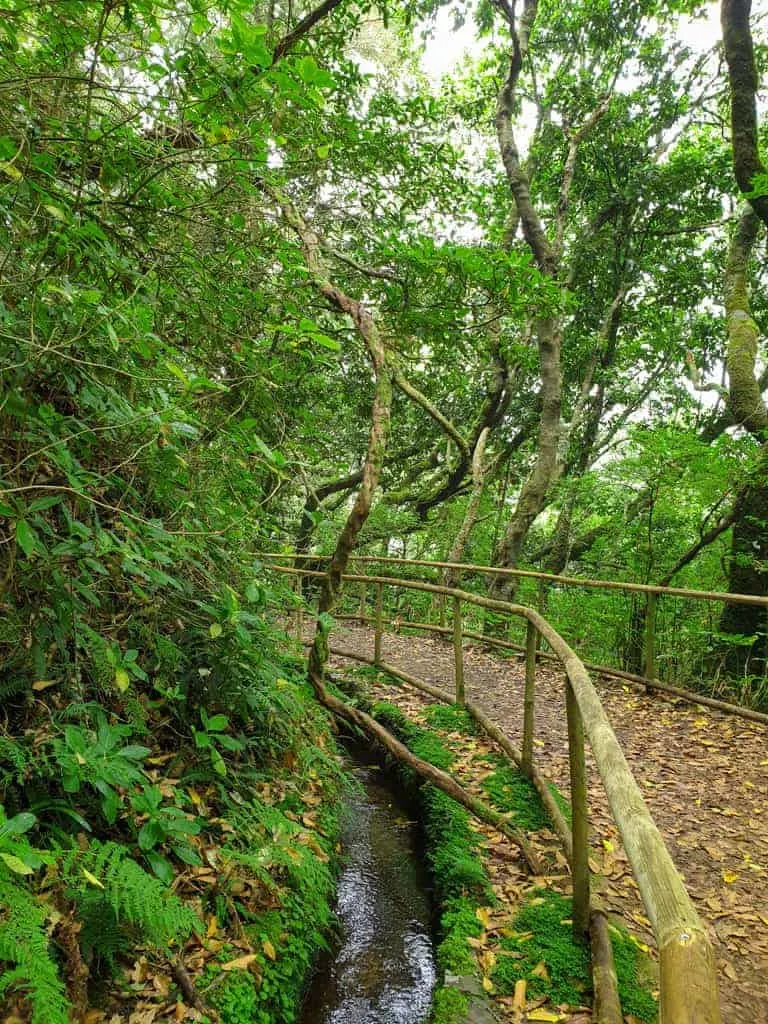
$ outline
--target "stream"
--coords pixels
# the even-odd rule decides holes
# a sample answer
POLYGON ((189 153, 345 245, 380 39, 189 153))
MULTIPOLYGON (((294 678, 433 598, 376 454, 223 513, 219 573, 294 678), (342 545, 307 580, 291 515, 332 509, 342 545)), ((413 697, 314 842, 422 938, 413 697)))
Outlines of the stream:
POLYGON ((428 1019, 436 976, 431 930, 431 910, 426 873, 422 860, 416 827, 409 821, 409 814, 379 769, 367 765, 354 768, 354 773, 361 786, 348 799, 343 838, 345 861, 338 883, 336 911, 340 920, 341 936, 334 949, 320 962, 303 1007, 299 1024, 420 1024, 428 1019))

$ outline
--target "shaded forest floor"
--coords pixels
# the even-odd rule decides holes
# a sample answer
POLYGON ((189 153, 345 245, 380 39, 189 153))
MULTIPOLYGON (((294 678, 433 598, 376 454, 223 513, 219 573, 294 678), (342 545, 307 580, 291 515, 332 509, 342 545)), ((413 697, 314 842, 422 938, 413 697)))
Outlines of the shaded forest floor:
MULTIPOLYGON (((725 1024, 768 1024, 768 729, 760 725, 691 704, 649 697, 614 682, 595 681, 607 713, 656 822, 704 920, 708 922, 718 964, 725 1024)), ((608 909, 623 918, 633 931, 653 946, 652 935, 593 761, 588 757, 593 856, 592 869, 604 879, 602 890, 608 909)), ((521 741, 524 670, 518 659, 503 660, 472 647, 465 649, 465 676, 468 696, 481 704, 518 745, 521 741)), ((537 669, 536 756, 539 764, 565 794, 568 790, 567 746, 562 672, 541 664, 537 669)), ((445 689, 452 689, 453 651, 450 645, 436 639, 386 634, 383 640, 383 659, 445 689)), ((372 653, 372 631, 355 627, 343 627, 333 637, 340 646, 368 655, 372 653)))

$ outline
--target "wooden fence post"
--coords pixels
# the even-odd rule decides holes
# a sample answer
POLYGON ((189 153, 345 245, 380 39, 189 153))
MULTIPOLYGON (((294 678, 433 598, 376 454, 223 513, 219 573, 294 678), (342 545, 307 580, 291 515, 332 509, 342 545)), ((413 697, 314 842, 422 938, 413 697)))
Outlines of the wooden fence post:
POLYGON ((465 702, 465 696, 462 635, 461 599, 457 596, 453 597, 453 629, 455 664, 455 681, 456 703, 463 706, 465 702))
POLYGON ((647 680, 653 680, 655 676, 655 631, 657 596, 655 593, 649 592, 647 596, 646 611, 645 634, 644 665, 644 675, 647 680))
POLYGON ((590 901, 590 884, 588 854, 588 813, 584 731, 582 717, 570 681, 566 685, 566 701, 569 753, 573 853, 572 868, 573 899, 572 914, 574 937, 581 942, 585 942, 589 929, 590 901))
POLYGON ((359 614, 358 612, 359 622, 361 626, 365 626, 366 608, 366 585, 363 581, 360 585, 359 614))
POLYGON ((376 583, 375 613, 374 659, 374 664, 378 666, 381 660, 382 622, 383 604, 383 585, 380 583, 376 583))
POLYGON ((536 655, 539 635, 539 631, 533 623, 528 619, 526 638, 526 662, 524 704, 522 759, 521 767, 524 773, 531 776, 533 752, 533 741, 535 714, 535 685, 536 655))

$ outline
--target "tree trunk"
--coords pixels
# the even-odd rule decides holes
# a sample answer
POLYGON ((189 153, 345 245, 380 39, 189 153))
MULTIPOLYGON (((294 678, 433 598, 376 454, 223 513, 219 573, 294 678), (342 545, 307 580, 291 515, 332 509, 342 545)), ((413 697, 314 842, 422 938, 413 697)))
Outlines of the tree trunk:
MULTIPOLYGON (((726 362, 729 378, 729 405, 735 421, 749 431, 760 445, 756 469, 736 503, 729 566, 729 592, 768 596, 768 443, 766 437, 768 413, 755 372, 760 330, 751 315, 748 283, 749 261, 760 227, 759 219, 751 209, 743 213, 731 242, 725 277, 725 302, 728 345, 726 362)), ((720 633, 753 639, 743 642, 723 640, 717 659, 730 675, 762 674, 766 668, 768 625, 764 608, 733 604, 725 606, 720 622, 720 633)))
MULTIPOLYGON (((755 63, 753 42, 750 27, 751 0, 723 0, 721 8, 721 19, 725 55, 728 66, 731 95, 731 126, 734 173, 742 193, 750 193, 754 188, 756 175, 766 175, 766 169, 760 158, 758 146, 758 129, 756 97, 758 89, 758 78, 755 63)), ((764 223, 768 227, 768 194, 747 197, 752 208, 764 223)))
MULTIPOLYGON (((736 503, 729 566, 729 591, 733 593, 768 595, 768 445, 762 449, 758 472, 736 503)), ((720 649, 721 663, 728 674, 735 676, 764 674, 768 665, 768 609, 757 606, 727 604, 722 614, 719 627, 721 633, 753 638, 750 642, 738 643, 725 641, 720 649)))
MULTIPOLYGON (((486 468, 483 463, 486 443, 490 428, 486 426, 481 433, 474 451, 472 463, 473 487, 463 520, 446 561, 461 562, 472 530, 477 520, 485 480, 486 468)), ((459 585, 460 572, 453 569, 447 569, 444 574, 443 585, 449 587, 455 587, 459 585)))

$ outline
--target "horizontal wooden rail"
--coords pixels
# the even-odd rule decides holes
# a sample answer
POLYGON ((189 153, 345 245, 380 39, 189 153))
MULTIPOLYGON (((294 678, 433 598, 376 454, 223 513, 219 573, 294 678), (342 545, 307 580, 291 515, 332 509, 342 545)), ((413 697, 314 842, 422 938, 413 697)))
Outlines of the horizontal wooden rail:
MULTIPOLYGON (((585 922, 589 904, 589 876, 585 866, 587 848, 583 740, 586 734, 657 942, 660 964, 660 1024, 721 1024, 714 959, 708 937, 635 780, 584 664, 575 652, 545 618, 532 608, 452 588, 410 579, 349 573, 342 576, 345 582, 365 583, 376 587, 376 664, 381 664, 381 588, 388 587, 451 597, 455 609, 464 603, 525 619, 544 640, 563 666, 567 679, 568 730, 573 820, 574 921, 585 922)), ((275 571, 301 577, 324 577, 323 571, 273 565, 275 571)), ((528 694, 530 703, 526 721, 533 723, 532 693, 528 694)), ((453 634, 460 642, 461 632, 455 617, 453 634)), ((455 644, 458 670, 460 645, 455 644)), ((534 648, 529 635, 528 650, 534 648)))
MULTIPOLYGON (((638 674, 582 659, 585 668, 595 674, 628 682, 641 689, 661 693, 686 702, 711 708, 726 714, 734 715, 768 726, 768 714, 737 705, 665 683, 658 679, 649 679, 638 674)), ((470 630, 464 630, 463 636, 467 639, 476 640, 484 646, 526 654, 526 645, 470 630)), ((407 630, 430 632, 440 635, 452 634, 452 628, 433 623, 423 623, 397 618, 382 620, 384 625, 394 627, 396 631, 407 630)), ((365 625, 374 623, 373 617, 357 614, 338 614, 333 617, 338 621, 354 621, 365 625)), ((557 656, 549 651, 537 650, 536 660, 558 661, 557 656)))
MULTIPOLYGON (((459 563, 380 556, 366 556, 356 555, 350 560, 359 563, 377 563, 441 569, 451 569, 487 575, 537 579, 558 584, 596 589, 609 589, 697 600, 768 607, 768 597, 733 593, 668 587, 611 580, 596 580, 552 574, 531 570, 510 569, 469 563, 459 563)), ((269 560, 292 560, 329 561, 331 556, 327 555, 284 553, 257 553, 256 557, 269 560)))

